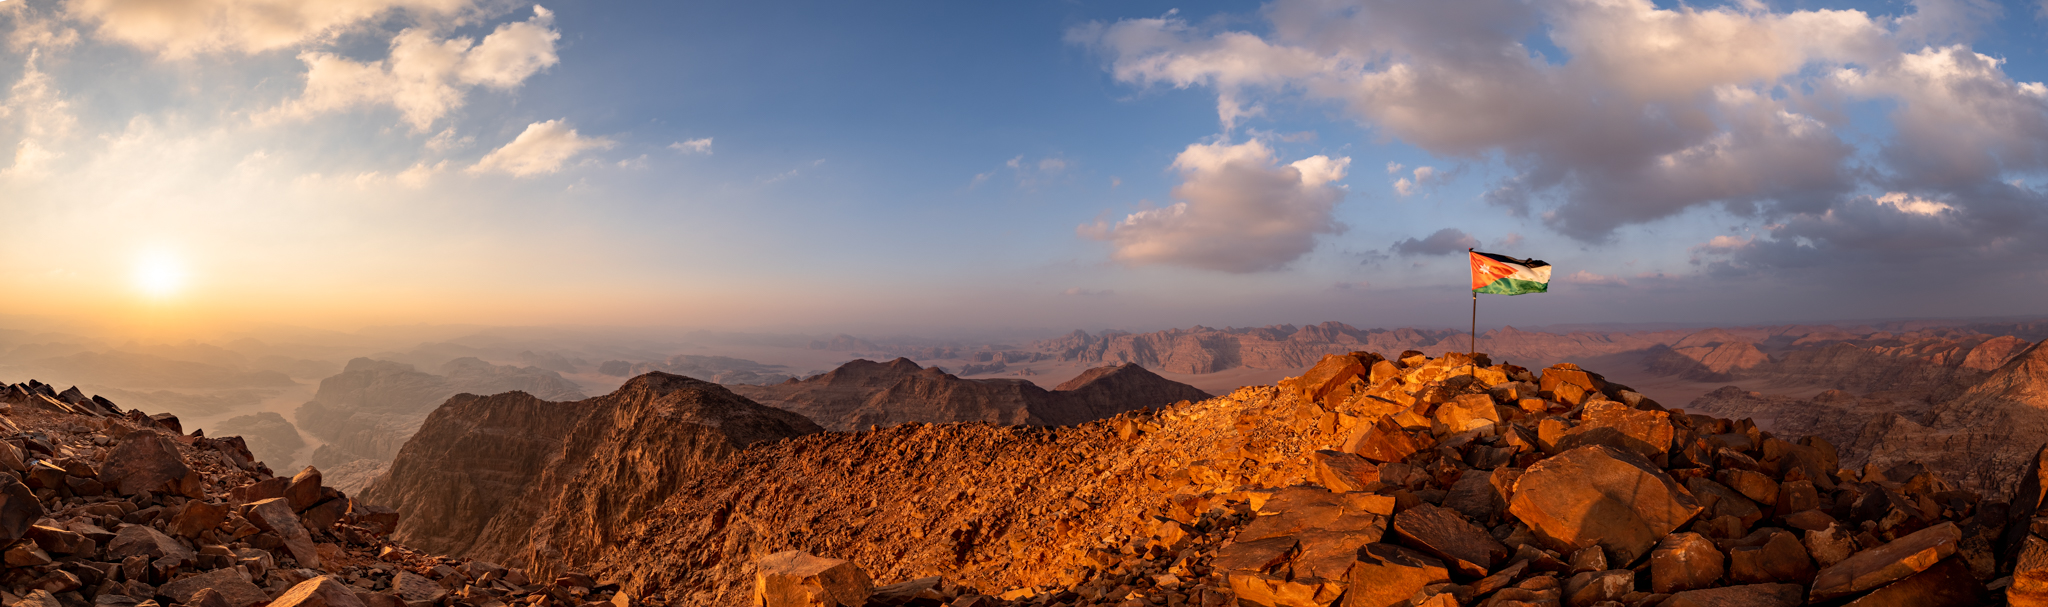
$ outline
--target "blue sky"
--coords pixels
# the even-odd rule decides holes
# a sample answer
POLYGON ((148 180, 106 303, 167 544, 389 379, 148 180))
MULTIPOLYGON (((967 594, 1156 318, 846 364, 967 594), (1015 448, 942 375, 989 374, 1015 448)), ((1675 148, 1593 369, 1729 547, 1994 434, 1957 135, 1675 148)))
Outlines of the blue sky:
POLYGON ((1261 5, 1130 2, 505 3, 480 0, 195 0, 172 10, 133 0, 1 1, 0 207, 13 229, 0 242, 0 288, 51 295, 0 302, 0 313, 73 316, 160 326, 279 322, 334 327, 421 321, 914 331, 993 327, 1128 328, 1344 321, 1367 326, 1455 325, 1464 319, 1464 247, 1550 260, 1559 270, 1552 294, 1488 303, 1490 320, 1524 325, 1608 321, 1759 322, 2037 313, 2047 280, 2042 175, 2048 156, 2042 4, 1965 2, 1661 4, 1567 0, 1414 3, 1293 0, 1261 5))

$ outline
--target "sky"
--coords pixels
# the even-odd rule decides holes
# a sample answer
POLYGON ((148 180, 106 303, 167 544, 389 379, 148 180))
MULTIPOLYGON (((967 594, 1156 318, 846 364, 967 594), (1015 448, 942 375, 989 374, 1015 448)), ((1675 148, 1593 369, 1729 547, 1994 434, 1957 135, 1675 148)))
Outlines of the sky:
POLYGON ((1341 321, 1363 326, 1462 326, 1471 312, 1465 248, 1548 261, 1556 270, 1550 293, 1481 301, 1482 325, 1611 322, 1743 323, 2043 314, 2048 288, 2048 3, 1967 1, 1658 3, 1621 0, 1281 0, 1265 4, 1158 2, 634 2, 454 0, 0 0, 0 317, 71 319, 124 330, 173 334, 268 323, 339 329, 408 323, 633 326, 937 333, 1003 327, 1150 329, 1341 321))

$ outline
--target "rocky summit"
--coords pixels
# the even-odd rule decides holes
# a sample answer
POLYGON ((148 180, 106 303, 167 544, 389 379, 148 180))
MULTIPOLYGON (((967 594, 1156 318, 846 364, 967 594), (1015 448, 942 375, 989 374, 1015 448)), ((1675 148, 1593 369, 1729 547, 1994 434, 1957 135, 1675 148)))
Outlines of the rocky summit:
MULTIPOLYGON (((1298 377, 1213 398, 1177 402, 1066 425, 910 422, 854 432, 826 431, 795 414, 760 405, 718 385, 663 373, 644 374, 607 396, 559 404, 522 393, 454 397, 434 413, 371 491, 353 498, 323 484, 318 469, 275 477, 236 440, 180 434, 175 420, 122 411, 108 401, 33 383, 0 388, 9 439, 0 442, 0 534, 6 534, 4 599, 44 607, 127 604, 442 607, 697 605, 921 606, 1633 607, 1853 605, 2048 605, 2048 450, 2036 445, 2011 470, 2016 489, 1986 496, 1951 480, 1937 467, 1909 461, 1846 465, 1841 448, 1824 436, 1779 436, 1755 422, 1671 408, 1638 391, 1570 363, 1532 370, 1477 355, 1404 352, 1392 357, 1362 352, 1326 356, 1298 377)), ((2043 355, 2036 346, 2007 360, 1951 402, 2010 409, 2038 399, 2043 355)))
POLYGON ((387 537, 401 515, 323 485, 321 471, 310 467, 290 476, 278 476, 254 458, 240 437, 210 438, 197 431, 185 435, 174 417, 122 410, 109 400, 30 381, 0 388, 0 526, 0 601, 24 607, 152 607, 174 605, 216 607, 413 607, 465 605, 632 605, 632 598, 579 572, 537 581, 524 571, 480 561, 437 557, 394 544, 387 537))

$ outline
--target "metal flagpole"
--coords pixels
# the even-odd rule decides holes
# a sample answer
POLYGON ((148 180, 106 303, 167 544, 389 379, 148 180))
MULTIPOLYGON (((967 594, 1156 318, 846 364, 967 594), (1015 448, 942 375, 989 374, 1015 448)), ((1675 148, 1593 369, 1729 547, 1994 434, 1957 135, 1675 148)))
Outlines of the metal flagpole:
MULTIPOLYGON (((1472 368, 1471 375, 1476 377, 1476 307, 1478 293, 1475 289, 1472 294, 1472 320, 1470 338, 1468 345, 1468 363, 1472 368)), ((1468 254, 1473 253, 1476 248, 1468 248, 1468 254)))

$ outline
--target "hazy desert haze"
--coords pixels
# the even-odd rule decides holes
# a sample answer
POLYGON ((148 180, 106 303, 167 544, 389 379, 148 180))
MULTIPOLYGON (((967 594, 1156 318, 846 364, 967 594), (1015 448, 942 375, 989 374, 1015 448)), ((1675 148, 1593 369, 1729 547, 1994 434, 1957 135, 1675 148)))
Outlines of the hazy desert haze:
POLYGON ((1971 1, 1670 3, 1575 1, 1168 3, 643 3, 354 0, 303 4, 202 0, 159 11, 149 3, 80 0, 0 1, 0 313, 76 320, 120 333, 175 339, 271 323, 341 330, 396 324, 647 326, 821 332, 1093 327, 1134 329, 1341 320, 1367 326, 1456 326, 1464 317, 1465 247, 1546 259, 1559 269, 1551 294, 1489 303, 1487 319, 1502 324, 1671 321, 1729 323, 2034 314, 2048 287, 2043 170, 2048 168, 2048 104, 2038 4, 1971 1))

